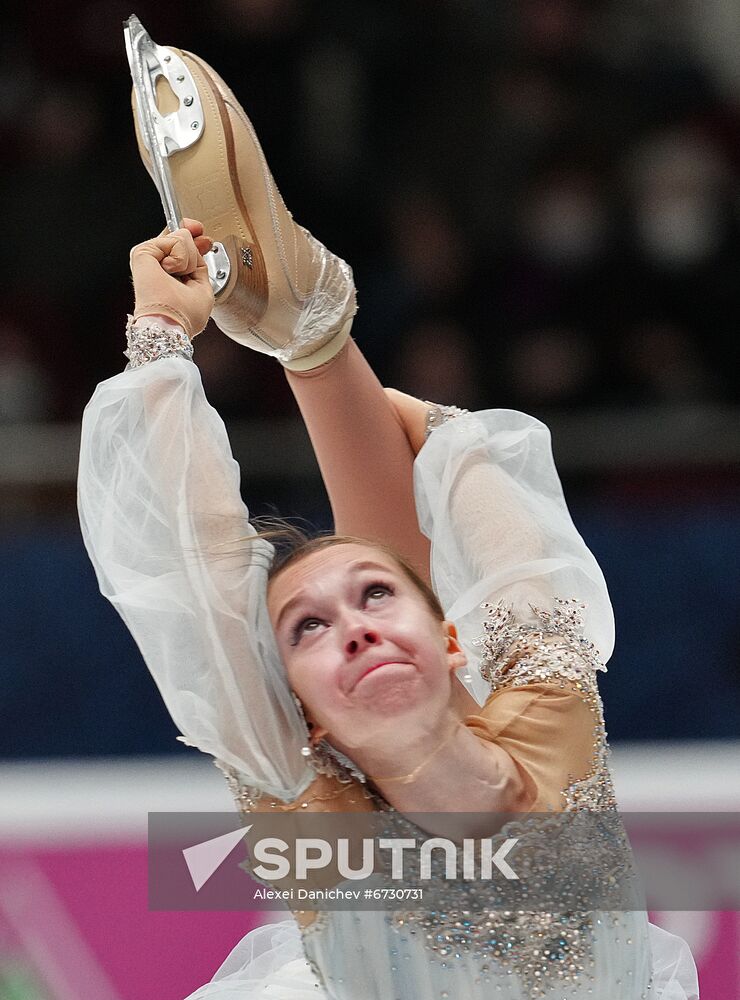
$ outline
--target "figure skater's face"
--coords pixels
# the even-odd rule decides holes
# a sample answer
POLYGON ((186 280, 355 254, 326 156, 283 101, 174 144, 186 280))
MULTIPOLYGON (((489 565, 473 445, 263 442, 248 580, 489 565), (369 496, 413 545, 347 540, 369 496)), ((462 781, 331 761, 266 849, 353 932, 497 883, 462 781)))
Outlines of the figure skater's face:
POLYGON ((290 684, 302 702, 315 736, 327 733, 329 741, 345 752, 368 746, 399 727, 434 718, 448 705, 452 692, 452 672, 466 663, 452 624, 437 619, 421 592, 391 556, 371 545, 348 543, 317 550, 287 567, 271 581, 268 593, 268 608, 290 684))

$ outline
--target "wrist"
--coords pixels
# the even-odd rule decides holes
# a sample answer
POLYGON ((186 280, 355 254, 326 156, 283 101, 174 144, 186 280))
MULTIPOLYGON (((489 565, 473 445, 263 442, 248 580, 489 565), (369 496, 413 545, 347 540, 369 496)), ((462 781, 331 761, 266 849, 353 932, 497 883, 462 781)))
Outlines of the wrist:
POLYGON ((165 357, 179 356, 192 361, 193 351, 191 342, 183 328, 176 322, 164 317, 164 325, 157 321, 159 314, 148 314, 136 318, 129 316, 126 328, 127 348, 123 353, 129 360, 128 368, 137 368, 149 362, 158 360, 165 357))
POLYGON ((180 331, 187 336, 187 332, 183 326, 182 322, 162 313, 153 313, 147 313, 137 314, 133 320, 133 324, 139 326, 145 326, 158 325, 169 331, 169 330, 180 331))
POLYGON ((137 323, 141 320, 152 320, 156 321, 160 318, 164 318, 181 327, 191 341, 198 331, 193 331, 191 323, 186 315, 175 307, 165 303, 154 302, 140 306, 136 304, 133 316, 133 322, 137 323))

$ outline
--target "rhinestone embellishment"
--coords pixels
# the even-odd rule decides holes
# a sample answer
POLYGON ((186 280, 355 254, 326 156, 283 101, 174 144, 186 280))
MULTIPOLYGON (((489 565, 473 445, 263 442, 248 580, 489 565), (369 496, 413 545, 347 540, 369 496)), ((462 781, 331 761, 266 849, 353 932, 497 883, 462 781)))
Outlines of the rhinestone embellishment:
MULTIPOLYGON (((603 718, 603 708, 596 682, 596 672, 606 670, 594 645, 583 637, 583 604, 573 599, 555 599, 552 611, 532 610, 539 624, 522 624, 515 619, 512 608, 503 603, 482 605, 487 612, 483 636, 474 642, 483 647, 481 673, 495 691, 505 687, 547 682, 573 690, 586 702, 594 717, 592 762, 586 776, 562 790, 562 812, 575 813, 581 810, 614 811, 617 806, 608 765, 609 752, 603 718)), ((555 985, 572 989, 593 969, 593 914, 575 908, 571 913, 497 910, 478 914, 466 909, 462 894, 456 907, 454 899, 444 912, 393 914, 392 923, 398 932, 422 936, 427 949, 443 964, 466 953, 481 963, 481 971, 492 975, 515 974, 534 997, 546 996, 555 985)), ((527 835, 526 818, 506 824, 500 834, 515 835, 521 830, 523 842, 527 835)), ((610 858, 605 855, 594 875, 608 880, 613 875, 610 858)), ((518 851, 519 865, 526 859, 526 851, 518 851)))
POLYGON ((451 420, 469 413, 469 411, 455 406, 450 406, 432 403, 428 403, 429 408, 427 415, 425 434, 427 439, 433 430, 451 420))
POLYGON ((129 360, 129 368, 137 368, 145 364, 165 357, 180 356, 192 361, 193 345, 183 330, 166 329, 156 323, 150 322, 146 323, 136 322, 129 316, 126 328, 127 348, 123 353, 129 360))

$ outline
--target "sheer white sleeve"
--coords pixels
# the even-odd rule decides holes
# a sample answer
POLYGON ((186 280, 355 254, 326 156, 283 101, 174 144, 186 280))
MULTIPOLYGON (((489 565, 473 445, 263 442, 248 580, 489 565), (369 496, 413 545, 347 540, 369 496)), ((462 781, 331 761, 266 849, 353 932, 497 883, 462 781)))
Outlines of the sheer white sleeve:
POLYGON ((490 410, 456 416, 433 429, 414 463, 416 502, 420 526, 431 541, 432 583, 448 618, 456 623, 468 656, 471 678, 467 685, 481 704, 490 690, 475 668, 481 652, 472 642, 482 634, 483 602, 511 604, 516 620, 541 624, 531 606, 550 612, 558 599, 576 598, 583 604, 584 636, 594 644, 603 662, 611 655, 614 642, 613 614, 603 574, 570 517, 552 455, 549 431, 541 422, 521 412, 506 410, 490 410))
POLYGON ((290 692, 266 609, 266 584, 273 546, 255 537, 239 489, 239 469, 232 457, 224 423, 206 400, 196 365, 175 355, 131 368, 99 385, 85 411, 82 430, 78 496, 82 533, 103 594, 112 602, 133 635, 183 739, 237 771, 243 782, 289 802, 300 794, 314 777, 299 749, 306 743, 306 728, 290 692))

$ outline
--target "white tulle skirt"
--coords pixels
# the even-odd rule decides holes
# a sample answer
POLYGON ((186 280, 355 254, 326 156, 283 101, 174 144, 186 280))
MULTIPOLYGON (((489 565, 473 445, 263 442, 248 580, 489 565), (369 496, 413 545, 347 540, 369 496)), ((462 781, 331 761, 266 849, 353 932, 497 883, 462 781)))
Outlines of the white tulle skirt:
MULTIPOLYGON (((297 924, 293 919, 265 925, 251 931, 238 943, 211 981, 189 996, 187 1000, 309 1000, 330 1000, 328 995, 312 971, 305 957, 297 924)), ((686 941, 652 924, 648 924, 653 965, 653 977, 650 994, 651 1000, 699 1000, 697 969, 686 941)), ((353 995, 353 1000, 364 1000, 361 996, 353 995)), ((416 997, 408 1000, 422 1000, 416 997)))
POLYGON ((186 1000, 251 1000, 255 998, 275 1000, 325 1000, 326 993, 310 969, 304 953, 298 926, 294 920, 290 919, 277 923, 267 924, 254 929, 238 942, 210 982, 189 996, 186 1000))

